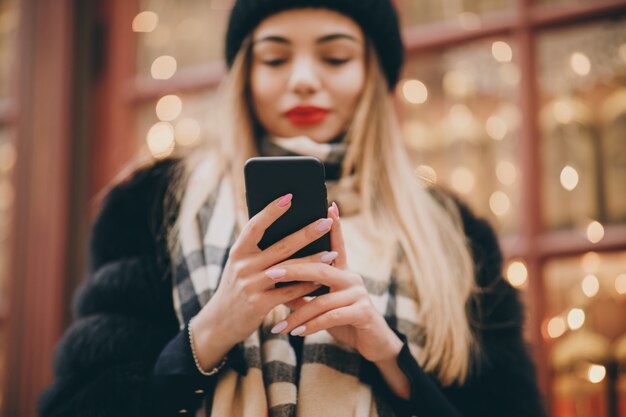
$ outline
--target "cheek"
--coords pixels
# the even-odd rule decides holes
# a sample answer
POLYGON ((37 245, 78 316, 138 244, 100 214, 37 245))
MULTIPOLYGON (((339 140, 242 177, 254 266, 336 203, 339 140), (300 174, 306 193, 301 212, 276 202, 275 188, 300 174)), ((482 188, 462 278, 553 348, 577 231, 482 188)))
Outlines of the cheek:
POLYGON ((364 87, 365 81, 365 73, 363 68, 359 66, 353 66, 350 68, 346 68, 339 77, 334 78, 332 85, 333 93, 336 103, 339 104, 338 108, 347 112, 352 112, 357 101, 364 87))
POLYGON ((256 68, 253 66, 250 73, 250 88, 253 101, 258 112, 262 113, 272 109, 277 102, 277 98, 280 96, 281 88, 278 77, 273 77, 266 71, 260 68, 256 68))

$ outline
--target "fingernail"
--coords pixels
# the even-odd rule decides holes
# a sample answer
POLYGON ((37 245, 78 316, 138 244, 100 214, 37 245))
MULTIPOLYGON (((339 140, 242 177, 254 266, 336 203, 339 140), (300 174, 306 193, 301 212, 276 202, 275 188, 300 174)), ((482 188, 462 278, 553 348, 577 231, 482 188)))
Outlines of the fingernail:
POLYGON ((334 251, 330 251, 332 252, 327 252, 321 255, 321 258, 320 258, 322 262, 327 263, 333 261, 338 256, 338 252, 334 251))
POLYGON ((279 208, 280 207, 284 207, 288 205, 292 199, 293 195, 292 193, 289 193, 280 198, 280 199, 277 204, 279 208))
POLYGON ((332 207, 334 210, 336 217, 339 218, 339 211, 338 207, 334 201, 333 200, 332 207))
POLYGON ((306 327, 304 326, 299 326, 290 332, 291 335, 296 336, 297 336, 305 332, 306 331, 306 327))
POLYGON ((284 269, 273 269, 266 271, 265 275, 266 274, 269 277, 273 279, 277 279, 282 277, 285 276, 286 272, 286 270, 284 269))
POLYGON ((333 223, 333 222, 332 218, 326 218, 322 220, 315 226, 315 230, 319 232, 325 231, 329 229, 333 223))
POLYGON ((271 330, 271 333, 276 334, 280 332, 286 328, 288 324, 286 320, 283 320, 275 325, 271 330))

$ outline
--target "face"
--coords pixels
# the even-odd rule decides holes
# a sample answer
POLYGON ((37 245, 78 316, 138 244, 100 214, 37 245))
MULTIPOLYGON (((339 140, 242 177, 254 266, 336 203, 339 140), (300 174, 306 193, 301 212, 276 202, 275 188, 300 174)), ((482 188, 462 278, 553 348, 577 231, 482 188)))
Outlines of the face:
POLYGON ((283 138, 305 135, 318 142, 327 142, 347 129, 365 81, 365 42, 363 33, 358 24, 348 17, 330 10, 309 8, 289 10, 271 16, 262 21, 253 33, 252 57, 250 79, 252 102, 256 116, 267 132, 283 138))

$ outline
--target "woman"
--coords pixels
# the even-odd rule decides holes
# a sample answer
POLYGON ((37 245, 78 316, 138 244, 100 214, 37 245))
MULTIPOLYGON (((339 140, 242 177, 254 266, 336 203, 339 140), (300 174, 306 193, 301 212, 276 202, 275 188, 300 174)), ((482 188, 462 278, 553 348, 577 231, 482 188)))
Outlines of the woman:
POLYGON ((395 87, 402 61, 402 47, 396 14, 389 1, 310 0, 297 2, 240 0, 234 5, 227 34, 226 55, 230 69, 222 87, 223 110, 217 122, 220 140, 209 141, 182 160, 165 160, 142 169, 110 191, 92 231, 90 276, 76 297, 76 320, 60 342, 55 363, 56 382, 40 398, 41 415, 140 415, 289 416, 543 416, 532 363, 522 341, 522 309, 517 293, 500 277, 501 257, 491 228, 442 191, 430 190, 415 179, 398 131, 389 93, 395 87), (247 158, 257 155, 315 155, 324 161, 332 204, 326 219, 321 219, 261 252, 257 245, 266 228, 290 208, 292 195, 281 196, 250 220, 246 216, 242 169, 247 158), (333 250, 304 258, 282 261, 323 234, 330 233, 333 250), (330 286, 330 294, 312 298, 304 296, 321 285, 330 286), (303 281, 291 286, 274 288, 277 281, 303 281))

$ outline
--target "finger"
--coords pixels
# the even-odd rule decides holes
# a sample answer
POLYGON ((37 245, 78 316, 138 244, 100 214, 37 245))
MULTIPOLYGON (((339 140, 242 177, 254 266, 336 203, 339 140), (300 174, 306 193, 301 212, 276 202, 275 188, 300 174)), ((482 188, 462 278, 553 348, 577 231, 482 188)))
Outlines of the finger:
POLYGON ((299 309, 311 301, 304 297, 302 297, 290 301, 283 304, 287 306, 290 310, 295 311, 299 309))
POLYGON ((258 245, 262 238, 267 228, 291 207, 291 201, 293 194, 289 193, 274 200, 249 220, 244 227, 237 241, 240 242, 240 249, 243 253, 260 252, 258 245))
POLYGON ((316 221, 293 233, 270 246, 262 252, 263 256, 258 258, 261 263, 255 266, 259 269, 264 269, 283 261, 305 246, 319 238, 330 231, 333 220, 329 218, 324 218, 316 221))
POLYGON ((299 258, 295 258, 284 261, 275 265, 272 268, 295 264, 320 262, 330 264, 335 260, 338 255, 337 251, 323 251, 315 254, 299 258))
POLYGON ((357 322, 361 313, 361 309, 358 304, 351 304, 351 305, 340 307, 326 312, 299 326, 291 332, 292 335, 296 335, 304 337, 322 330, 326 330, 338 326, 351 325, 357 322))
MULTIPOLYGON (((338 256, 337 252, 332 252, 325 251, 305 257, 292 259, 283 262, 273 266, 269 269, 253 274, 250 276, 245 278, 247 282, 246 285, 250 291, 262 291, 273 288, 277 282, 269 278, 275 277, 280 278, 280 273, 287 273, 283 266, 311 263, 322 263, 329 264, 338 256), (269 273, 269 275, 267 271, 273 271, 269 273)), ((260 254, 255 256, 262 256, 260 254)))
POLYGON ((333 221, 333 225, 330 232, 331 246, 331 250, 338 252, 338 255, 334 262, 334 266, 340 269, 347 269, 347 258, 341 224, 339 217, 339 209, 334 201, 328 211, 333 221))
POLYGON ((317 297, 302 306, 288 316, 286 320, 288 324, 280 333, 284 334, 288 333, 302 325, 323 314, 329 311, 352 304, 359 298, 352 292, 347 290, 327 294, 317 297))
POLYGON ((306 282, 273 289, 267 291, 262 294, 265 300, 268 311, 278 305, 287 303, 295 299, 303 297, 319 288, 322 285, 306 282))
POLYGON ((307 281, 319 282, 335 290, 339 290, 345 288, 353 286, 363 286, 363 279, 358 275, 349 271, 345 271, 323 263, 306 263, 294 265, 286 265, 280 268, 272 269, 266 271, 267 278, 276 282, 307 281))

